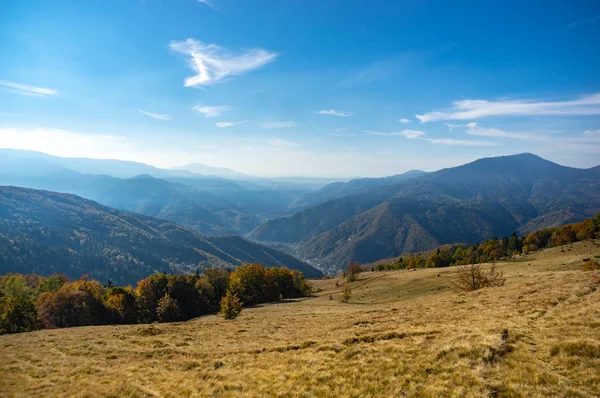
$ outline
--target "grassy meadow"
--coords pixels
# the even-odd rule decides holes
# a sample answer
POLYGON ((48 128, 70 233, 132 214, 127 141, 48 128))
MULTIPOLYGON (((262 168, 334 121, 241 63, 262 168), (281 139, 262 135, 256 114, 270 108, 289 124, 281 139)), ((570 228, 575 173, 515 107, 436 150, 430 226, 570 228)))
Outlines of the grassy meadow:
POLYGON ((517 261, 497 263, 506 278, 505 286, 464 293, 455 287, 456 268, 428 269, 362 273, 353 285, 350 303, 341 303, 341 279, 311 281, 317 291, 312 297, 246 308, 236 320, 228 321, 213 315, 179 323, 144 325, 81 327, 0 336, 0 397, 92 397, 220 397, 247 396, 270 397, 558 397, 600 397, 600 271, 583 272, 583 259, 600 256, 600 239, 548 249, 521 257, 517 261))

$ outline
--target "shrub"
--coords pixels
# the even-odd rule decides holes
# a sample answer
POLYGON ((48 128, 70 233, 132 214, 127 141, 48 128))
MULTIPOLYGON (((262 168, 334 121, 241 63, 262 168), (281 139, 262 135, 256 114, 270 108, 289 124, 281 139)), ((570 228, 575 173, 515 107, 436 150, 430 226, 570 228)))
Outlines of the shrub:
POLYGON ((487 287, 498 287, 504 285, 505 279, 502 272, 497 272, 494 263, 488 272, 484 271, 480 264, 470 264, 468 265, 464 265, 458 266, 458 274, 456 282, 456 285, 463 290, 468 291, 476 290, 487 287))
POLYGON ((587 271, 599 270, 600 268, 600 263, 597 261, 593 259, 586 259, 588 260, 584 262, 584 270, 587 271))
POLYGON ((241 313, 243 304, 235 293, 230 290, 228 290, 226 294, 221 301, 221 309, 220 313, 223 318, 227 320, 231 320, 237 318, 240 313, 241 313))

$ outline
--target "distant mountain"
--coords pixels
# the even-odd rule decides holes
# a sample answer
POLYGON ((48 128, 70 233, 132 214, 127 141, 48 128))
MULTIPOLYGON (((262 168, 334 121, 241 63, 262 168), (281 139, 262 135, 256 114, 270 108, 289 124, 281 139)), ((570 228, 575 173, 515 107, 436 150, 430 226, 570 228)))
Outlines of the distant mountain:
POLYGON ((401 174, 380 178, 364 178, 354 179, 347 182, 337 182, 331 183, 316 191, 303 194, 301 198, 291 204, 289 209, 301 209, 317 205, 326 201, 351 195, 355 195, 365 191, 378 188, 425 175, 425 171, 416 170, 412 170, 401 174))
POLYGON ((158 216, 164 206, 170 207, 166 213, 173 216, 169 219, 196 228, 202 232, 214 234, 235 232, 244 234, 259 224, 258 218, 267 218, 288 213, 288 205, 312 188, 316 182, 303 182, 293 183, 254 178, 236 181, 214 176, 205 176, 184 170, 160 169, 140 163, 108 160, 62 158, 37 152, 8 149, 0 149, 0 184, 71 193, 120 209, 133 211, 152 216, 158 216), (201 219, 195 221, 181 214, 177 214, 176 209, 191 215, 198 210, 198 205, 209 212, 217 212, 223 220, 210 227, 211 223, 201 219), (147 181, 133 183, 136 178, 147 181), (191 204, 192 208, 185 208, 186 203, 191 204), (217 203, 218 209, 210 208, 217 203), (165 191, 161 193, 161 187, 165 187, 165 191), (145 195, 146 190, 151 196, 145 195), (155 181, 150 178, 161 179, 155 181))
MULTIPOLYGON (((27 169, 30 164, 27 160, 12 161, 10 169, 0 169, 0 185, 9 185, 48 190, 75 194, 121 210, 133 211, 144 215, 162 218, 191 227, 201 232, 213 235, 235 233, 245 234, 260 223, 260 219, 208 192, 181 184, 145 175, 124 179, 117 178, 106 175, 96 175, 84 174, 58 166, 27 169)), ((208 190, 217 185, 222 186, 228 184, 244 190, 232 182, 208 179, 204 183, 208 190)), ((226 189, 233 189, 229 185, 226 189)), ((200 185, 201 180, 196 179, 200 185)))
POLYGON ((229 179, 236 179, 247 180, 253 177, 243 173, 230 169, 226 168, 216 167, 206 165, 199 163, 194 163, 172 168, 172 170, 184 170, 192 173, 209 176, 216 176, 229 179))
POLYGON ((351 261, 369 262, 410 252, 428 250, 442 244, 459 242, 474 243, 496 236, 507 235, 516 231, 522 233, 590 218, 600 211, 600 167, 583 170, 561 166, 531 154, 523 154, 494 158, 482 159, 466 165, 431 173, 412 179, 323 203, 290 216, 264 222, 249 235, 259 241, 293 243, 297 245, 296 255, 331 269, 341 268, 351 261))
POLYGON ((116 210, 73 195, 14 187, 0 187, 0 273, 13 272, 34 272, 46 275, 63 272, 74 279, 86 274, 102 281, 110 279, 121 284, 132 283, 154 272, 190 272, 208 267, 234 267, 243 263, 260 263, 266 266, 284 266, 302 271, 308 277, 320 276, 321 272, 307 264, 274 249, 233 236, 210 237, 173 223, 154 218, 116 210))

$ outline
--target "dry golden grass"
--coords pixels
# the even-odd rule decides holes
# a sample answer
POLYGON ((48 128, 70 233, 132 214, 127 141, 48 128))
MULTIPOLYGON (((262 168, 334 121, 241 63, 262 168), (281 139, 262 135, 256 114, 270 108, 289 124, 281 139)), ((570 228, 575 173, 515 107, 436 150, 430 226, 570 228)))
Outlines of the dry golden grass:
POLYGON ((600 271, 583 272, 583 259, 600 255, 600 240, 555 248, 523 257, 515 262, 497 264, 507 278, 505 286, 465 293, 453 287, 455 268, 364 273, 352 285, 352 297, 349 304, 340 303, 341 288, 336 288, 335 279, 315 281, 314 286, 322 290, 315 297, 247 309, 233 322, 210 315, 187 323, 150 325, 87 327, 0 336, 0 396, 38 396, 179 397, 183 396, 338 397, 446 397, 518 397, 600 397, 600 271))

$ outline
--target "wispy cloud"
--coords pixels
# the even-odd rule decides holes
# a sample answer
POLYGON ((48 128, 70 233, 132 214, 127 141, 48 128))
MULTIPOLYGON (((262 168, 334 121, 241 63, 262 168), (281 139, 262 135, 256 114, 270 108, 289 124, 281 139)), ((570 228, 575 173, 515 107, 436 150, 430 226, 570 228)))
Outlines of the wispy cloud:
POLYGON ((322 115, 331 115, 341 117, 348 117, 353 116, 353 114, 349 112, 342 112, 331 109, 332 110, 320 110, 315 112, 322 115))
POLYGON ((337 137, 353 137, 357 136, 357 134, 345 133, 344 131, 348 130, 345 128, 339 128, 329 133, 329 135, 337 137))
POLYGON ((387 136, 403 136, 409 139, 416 139, 421 137, 425 135, 426 134, 422 131, 414 130, 409 130, 407 129, 402 131, 396 132, 377 132, 366 130, 364 131, 367 133, 372 135, 387 136))
POLYGON ((495 128, 487 128, 479 126, 474 122, 464 125, 467 127, 466 132, 471 135, 481 136, 485 137, 508 138, 526 140, 535 140, 544 139, 544 137, 529 134, 509 132, 507 131, 495 128))
POLYGON ((432 143, 432 144, 447 145, 471 146, 497 146, 498 144, 494 142, 484 141, 479 141, 467 140, 447 138, 423 138, 426 140, 432 143))
POLYGON ((480 146, 496 146, 497 143, 486 141, 481 141, 467 140, 448 138, 431 138, 427 137, 425 132, 417 130, 405 130, 397 132, 377 132, 365 130, 365 132, 372 135, 387 136, 403 136, 408 139, 415 140, 424 140, 433 144, 444 145, 480 146))
POLYGON ((579 99, 567 101, 497 101, 475 100, 466 100, 454 102, 452 108, 448 111, 436 111, 415 116, 423 123, 446 120, 462 120, 475 119, 494 116, 528 116, 551 115, 600 115, 600 93, 581 97, 579 99))
POLYGON ((466 125, 461 124, 445 123, 444 123, 448 128, 451 133, 454 129, 465 127, 466 125))
POLYGON ((54 96, 58 94, 56 90, 46 88, 31 86, 8 81, 4 81, 0 80, 0 86, 2 86, 5 91, 7 91, 22 95, 35 96, 39 97, 54 96))
POLYGON ((193 106, 192 110, 202 114, 207 118, 215 117, 219 116, 230 109, 230 107, 226 106, 199 106, 193 106))
POLYGON ((170 48, 175 51, 190 56, 189 65, 197 74, 184 80, 184 87, 200 87, 213 84, 220 82, 229 77, 240 75, 259 68, 275 60, 278 54, 259 48, 251 49, 237 54, 215 44, 207 44, 192 38, 182 41, 171 41, 170 48))
POLYGON ((600 129, 596 130, 587 130, 583 132, 583 135, 589 137, 600 137, 600 129))
POLYGON ((292 127, 294 126, 294 122, 290 121, 266 121, 268 122, 264 122, 260 125, 264 128, 287 128, 292 127))
POLYGON ((167 121, 171 120, 171 115, 164 114, 160 114, 148 112, 141 110, 137 110, 141 113, 145 115, 153 118, 158 120, 167 121))
POLYGON ((242 124, 248 122, 244 120, 245 121, 231 122, 217 122, 216 125, 217 127, 222 128, 230 127, 242 124))
POLYGON ((199 2, 206 5, 207 6, 217 11, 218 11, 218 8, 214 5, 212 1, 206 0, 196 0, 199 2))
POLYGON ((410 120, 406 118, 403 118, 398 120, 400 123, 407 124, 411 122, 410 120))

